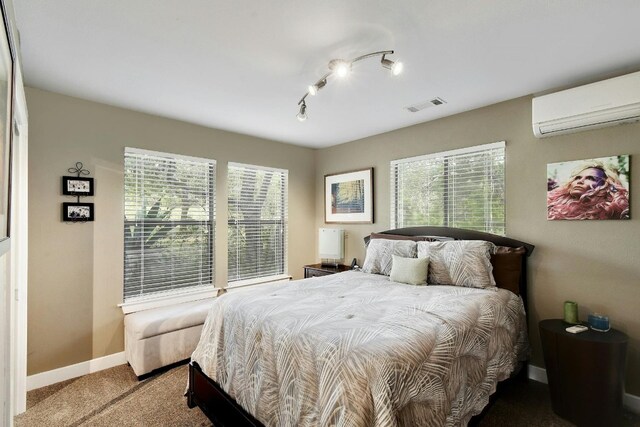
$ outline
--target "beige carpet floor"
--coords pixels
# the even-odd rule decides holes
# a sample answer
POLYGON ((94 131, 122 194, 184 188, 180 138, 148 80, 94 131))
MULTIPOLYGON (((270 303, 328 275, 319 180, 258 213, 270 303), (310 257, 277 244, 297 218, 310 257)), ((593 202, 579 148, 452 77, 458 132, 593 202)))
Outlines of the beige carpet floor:
MULTIPOLYGON (((128 365, 122 365, 117 367, 29 392, 27 399, 27 411, 15 418, 16 427, 62 426, 212 426, 210 422, 198 408, 188 409, 184 395, 188 373, 188 365, 183 365, 139 382, 128 365)), ((548 387, 540 383, 524 380, 516 380, 503 389, 498 398, 478 424, 483 427, 504 426, 526 426, 563 427, 573 425, 556 416, 551 409, 548 387)), ((640 417, 626 412, 623 427, 640 427, 640 417)))
POLYGON ((117 367, 32 391, 27 394, 27 411, 15 418, 15 427, 105 426, 212 426, 211 421, 197 408, 192 410, 187 407, 184 393, 187 385, 188 365, 183 365, 139 382, 128 364, 117 367))

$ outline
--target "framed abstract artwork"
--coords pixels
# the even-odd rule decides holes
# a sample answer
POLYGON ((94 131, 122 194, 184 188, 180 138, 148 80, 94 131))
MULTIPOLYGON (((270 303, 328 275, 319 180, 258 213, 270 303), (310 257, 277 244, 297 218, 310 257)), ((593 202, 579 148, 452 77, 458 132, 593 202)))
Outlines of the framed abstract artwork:
POLYGON ((629 202, 630 186, 630 155, 619 155, 607 157, 552 163, 547 165, 547 220, 599 220, 630 219, 630 206, 629 202))
POLYGON ((341 173, 325 175, 325 223, 373 223, 373 168, 341 173))

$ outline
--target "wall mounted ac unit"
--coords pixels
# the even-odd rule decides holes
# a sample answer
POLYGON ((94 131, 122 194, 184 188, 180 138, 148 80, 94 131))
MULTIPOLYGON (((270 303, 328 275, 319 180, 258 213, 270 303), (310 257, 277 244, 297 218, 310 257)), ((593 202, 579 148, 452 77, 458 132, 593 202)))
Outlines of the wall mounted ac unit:
POLYGON ((640 72, 626 75, 566 90, 538 97, 532 99, 532 115, 534 135, 539 138, 631 122, 640 120, 640 72))

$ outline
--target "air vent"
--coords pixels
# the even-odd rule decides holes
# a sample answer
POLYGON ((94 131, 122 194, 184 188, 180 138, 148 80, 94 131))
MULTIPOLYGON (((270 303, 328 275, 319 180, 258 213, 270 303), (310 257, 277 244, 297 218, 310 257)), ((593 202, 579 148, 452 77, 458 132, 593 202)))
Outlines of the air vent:
POLYGON ((443 98, 437 97, 436 98, 429 100, 429 101, 407 107, 404 108, 410 112, 414 112, 414 113, 422 110, 428 108, 445 104, 447 102, 442 99, 443 98))

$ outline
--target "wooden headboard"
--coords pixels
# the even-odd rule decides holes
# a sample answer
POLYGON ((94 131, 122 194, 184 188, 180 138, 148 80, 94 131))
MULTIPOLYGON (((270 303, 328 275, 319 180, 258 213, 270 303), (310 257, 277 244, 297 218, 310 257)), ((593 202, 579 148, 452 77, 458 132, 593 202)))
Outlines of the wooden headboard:
MULTIPOLYGON (((526 250, 526 257, 530 256, 535 247, 534 245, 524 242, 502 236, 471 230, 446 227, 423 226, 417 227, 409 227, 383 231, 378 234, 387 234, 409 236, 432 236, 437 237, 452 238, 456 240, 482 240, 492 242, 498 246, 519 247, 523 246, 526 250)), ((364 239, 367 245, 370 238, 367 235, 364 239)))
MULTIPOLYGON (((385 234, 407 236, 422 236, 438 238, 460 240, 481 240, 491 242, 498 246, 503 246, 516 248, 521 247, 525 247, 525 255, 522 259, 522 266, 519 285, 519 293, 523 300, 525 307, 527 307, 527 259, 533 251, 535 246, 528 243, 506 237, 478 231, 447 227, 419 226, 382 231, 376 234, 385 234)), ((366 245, 370 241, 370 235, 364 238, 366 245)))

